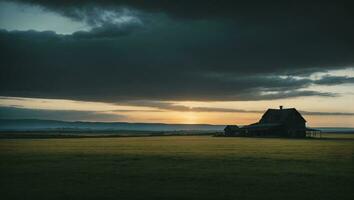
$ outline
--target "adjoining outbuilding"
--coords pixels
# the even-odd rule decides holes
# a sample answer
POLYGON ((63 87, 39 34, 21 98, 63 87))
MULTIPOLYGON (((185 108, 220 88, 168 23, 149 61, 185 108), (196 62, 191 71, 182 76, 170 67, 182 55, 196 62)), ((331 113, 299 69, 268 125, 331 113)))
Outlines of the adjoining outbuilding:
POLYGON ((315 134, 320 133, 320 130, 310 129, 306 127, 306 121, 298 111, 294 108, 283 109, 281 105, 279 109, 268 109, 263 115, 259 122, 241 127, 234 125, 225 126, 224 132, 226 136, 266 136, 287 137, 304 138, 308 133, 315 134))
POLYGON ((236 125, 227 125, 224 129, 224 134, 227 136, 231 136, 240 134, 240 128, 236 125))

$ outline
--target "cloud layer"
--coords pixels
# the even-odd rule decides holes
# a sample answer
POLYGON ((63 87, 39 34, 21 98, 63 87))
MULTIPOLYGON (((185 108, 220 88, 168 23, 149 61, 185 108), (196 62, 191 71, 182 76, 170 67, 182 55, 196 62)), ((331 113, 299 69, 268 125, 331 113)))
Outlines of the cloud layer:
POLYGON ((83 21, 93 28, 89 31, 76 32, 71 35, 60 35, 50 31, 41 32, 33 31, 0 31, 0 51, 2 55, 0 81, 0 95, 5 96, 56 98, 110 102, 117 102, 137 100, 219 100, 259 100, 309 96, 336 96, 336 94, 309 90, 310 85, 336 85, 346 83, 353 84, 353 78, 342 76, 326 76, 318 80, 309 79, 305 77, 314 72, 345 68, 354 64, 354 28, 349 20, 354 17, 346 2, 323 2, 319 4, 313 1, 279 2, 266 3, 262 1, 238 3, 234 1, 134 1, 51 1, 33 0, 17 2, 41 6, 49 11, 58 13, 73 20, 83 21), (302 77, 297 79, 293 75, 302 77))
POLYGON ((125 119, 122 115, 105 113, 93 111, 78 111, 60 110, 38 109, 23 108, 9 107, 0 107, 0 119, 47 119, 54 120, 77 121, 120 121, 125 119))
MULTIPOLYGON (((115 121, 124 121, 129 120, 129 113, 131 112, 135 113, 136 112, 162 112, 166 111, 189 112, 220 113, 232 113, 239 114, 252 113, 263 114, 265 111, 253 110, 234 109, 228 108, 198 107, 191 108, 186 106, 180 105, 176 105, 171 103, 151 102, 136 102, 140 106, 155 108, 157 110, 152 110, 148 111, 144 110, 113 110, 109 112, 111 113, 96 111, 78 111, 42 109, 38 109, 15 107, 6 107, 0 106, 0 119, 45 119, 69 121, 104 121, 108 122, 115 121)), ((320 112, 300 111, 302 115, 309 116, 354 116, 354 113, 350 112, 320 112)), ((134 101, 129 103, 134 105, 134 101)))

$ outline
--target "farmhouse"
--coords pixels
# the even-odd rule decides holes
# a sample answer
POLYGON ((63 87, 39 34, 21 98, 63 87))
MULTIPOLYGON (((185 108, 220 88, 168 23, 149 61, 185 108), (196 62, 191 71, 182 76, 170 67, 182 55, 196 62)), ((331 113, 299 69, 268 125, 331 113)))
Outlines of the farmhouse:
POLYGON ((281 105, 279 109, 268 109, 263 115, 259 122, 252 124, 244 126, 240 128, 233 126, 227 126, 224 130, 226 136, 267 136, 290 137, 295 137, 299 138, 306 137, 306 133, 316 133, 319 131, 312 129, 306 128, 306 121, 298 111, 294 108, 284 109, 281 105))

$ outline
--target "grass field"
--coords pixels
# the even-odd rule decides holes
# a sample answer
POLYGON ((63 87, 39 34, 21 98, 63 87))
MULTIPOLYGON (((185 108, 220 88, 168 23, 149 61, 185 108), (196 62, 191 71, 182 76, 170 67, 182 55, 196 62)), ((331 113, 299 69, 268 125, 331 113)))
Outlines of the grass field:
POLYGON ((333 135, 325 135, 325 139, 233 138, 202 136, 173 136, 151 137, 103 138, 27 139, 0 139, 0 199, 117 199, 121 200, 138 199, 219 199, 309 199, 314 200, 337 199, 354 199, 354 135, 333 135))

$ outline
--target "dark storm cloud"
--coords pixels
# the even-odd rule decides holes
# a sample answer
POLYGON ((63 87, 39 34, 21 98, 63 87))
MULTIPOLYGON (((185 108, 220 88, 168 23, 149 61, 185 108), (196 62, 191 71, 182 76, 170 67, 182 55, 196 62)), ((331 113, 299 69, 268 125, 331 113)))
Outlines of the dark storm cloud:
POLYGON ((115 121, 124 119, 124 115, 119 115, 103 113, 94 111, 84 111, 60 110, 38 109, 23 108, 13 107, 6 107, 0 106, 0 119, 50 119, 57 120, 76 121, 80 120, 89 121, 98 121, 96 120, 105 121, 115 121))
POLYGON ((93 26, 91 31, 75 33, 71 35, 58 35, 52 32, 19 31, 15 32, 0 31, 0 51, 2 55, 0 81, 0 96, 14 96, 74 99, 113 102, 144 99, 149 100, 257 100, 311 96, 335 96, 335 94, 303 90, 313 84, 326 84, 320 80, 315 82, 309 79, 279 78, 279 75, 306 75, 316 72, 347 67, 354 63, 354 28, 351 21, 353 15, 346 3, 337 1, 332 3, 322 2, 318 4, 314 2, 272 3, 259 2, 237 3, 232 1, 47 1, 20 1, 32 3, 76 20, 81 20, 93 26), (118 24, 113 21, 122 16, 132 17, 133 20, 118 24))
POLYGON ((344 0, 330 1, 306 1, 302 0, 298 1, 271 1, 249 0, 245 1, 223 0, 167 0, 142 1, 140 0, 78 0, 74 1, 66 0, 18 0, 18 2, 31 3, 37 5, 41 5, 47 8, 62 12, 74 18, 80 18, 81 14, 78 10, 83 10, 92 7, 97 7, 110 8, 115 7, 119 8, 124 7, 132 8, 143 11, 155 13, 158 12, 165 13, 175 17, 196 19, 203 18, 233 18, 237 17, 242 18, 248 18, 255 21, 273 20, 281 16, 284 18, 297 16, 299 19, 310 16, 322 16, 327 14, 348 15, 351 11, 351 1, 344 0))

